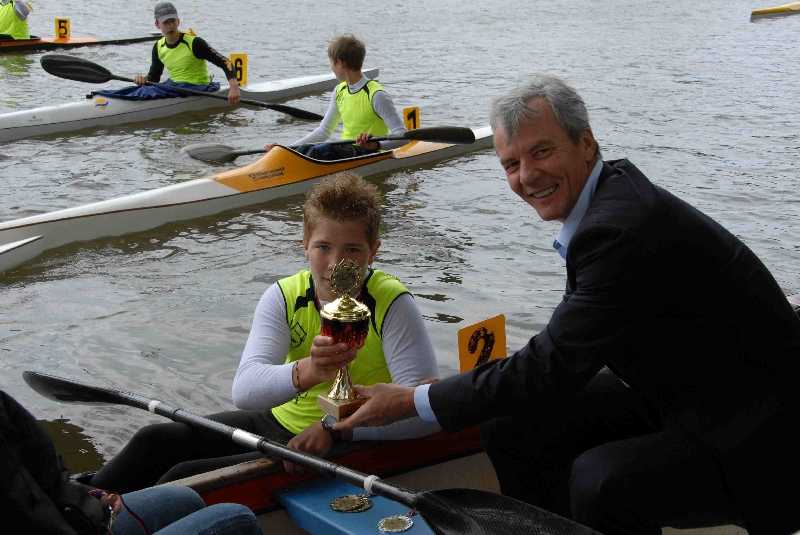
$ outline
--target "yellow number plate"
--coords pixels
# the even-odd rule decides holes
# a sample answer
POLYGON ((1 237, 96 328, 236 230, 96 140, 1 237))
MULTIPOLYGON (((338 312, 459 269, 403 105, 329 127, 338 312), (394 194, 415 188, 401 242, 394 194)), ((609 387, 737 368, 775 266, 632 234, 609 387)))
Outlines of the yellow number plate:
POLYGON ((229 57, 229 66, 235 75, 238 82, 242 86, 247 84, 247 71, 248 57, 246 53, 232 53, 229 57))
POLYGON ((69 18, 62 18, 56 17, 54 23, 54 34, 56 39, 61 40, 69 40, 71 33, 71 24, 69 18))
POLYGON ((420 108, 415 106, 416 107, 407 107, 403 109, 403 118, 404 124, 407 130, 411 130, 416 129, 420 127, 420 108))
POLYGON ((505 328, 505 316, 501 314, 463 328, 458 331, 458 339, 460 371, 465 372, 489 361, 507 356, 505 328))

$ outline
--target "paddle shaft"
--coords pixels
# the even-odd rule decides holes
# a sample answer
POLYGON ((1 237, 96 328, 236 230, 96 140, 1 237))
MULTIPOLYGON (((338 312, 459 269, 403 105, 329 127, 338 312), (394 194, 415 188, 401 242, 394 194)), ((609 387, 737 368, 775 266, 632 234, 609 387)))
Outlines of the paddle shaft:
POLYGON ((25 371, 23 376, 27 383, 39 393, 57 401, 122 404, 148 411, 191 426, 203 428, 223 434, 231 438, 237 444, 299 464, 304 465, 404 504, 410 507, 415 507, 418 495, 379 480, 376 476, 371 476, 332 462, 322 458, 295 450, 261 436, 195 414, 162 401, 147 398, 138 394, 87 385, 66 379, 35 372, 25 371))

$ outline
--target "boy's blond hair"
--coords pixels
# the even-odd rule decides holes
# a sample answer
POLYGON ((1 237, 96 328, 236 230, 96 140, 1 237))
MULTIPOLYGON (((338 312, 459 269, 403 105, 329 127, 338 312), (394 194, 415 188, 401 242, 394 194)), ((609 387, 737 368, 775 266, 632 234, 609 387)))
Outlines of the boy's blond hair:
POLYGON ((330 41, 328 48, 328 57, 333 62, 340 60, 351 70, 360 71, 366 54, 366 48, 364 43, 352 34, 345 34, 336 37, 330 41))
POLYGON ((304 207, 304 232, 303 241, 306 246, 314 229, 322 216, 339 222, 350 221, 360 221, 364 223, 367 240, 371 247, 377 243, 379 235, 379 229, 381 221, 380 210, 380 196, 376 186, 367 182, 360 177, 350 172, 343 172, 328 176, 308 192, 304 207))

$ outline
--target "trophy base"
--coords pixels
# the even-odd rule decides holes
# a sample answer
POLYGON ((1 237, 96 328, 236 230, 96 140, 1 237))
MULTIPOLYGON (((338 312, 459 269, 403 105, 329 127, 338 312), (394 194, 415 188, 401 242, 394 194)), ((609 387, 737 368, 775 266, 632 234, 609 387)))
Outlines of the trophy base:
POLYGON ((318 406, 321 408, 323 412, 334 417, 338 420, 342 420, 356 411, 366 400, 366 398, 358 398, 350 400, 336 400, 324 395, 319 395, 317 399, 318 406))

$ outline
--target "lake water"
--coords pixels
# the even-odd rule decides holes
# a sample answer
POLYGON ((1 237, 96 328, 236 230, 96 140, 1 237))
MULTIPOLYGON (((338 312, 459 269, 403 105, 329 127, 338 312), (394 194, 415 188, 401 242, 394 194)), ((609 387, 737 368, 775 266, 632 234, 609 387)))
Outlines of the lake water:
MULTIPOLYGON (((335 34, 354 31, 368 43, 367 66, 375 66, 398 107, 420 105, 423 125, 481 126, 487 123, 489 99, 536 71, 562 75, 584 95, 605 158, 629 158, 651 178, 714 217, 742 239, 763 259, 787 294, 800 292, 800 185, 796 157, 799 151, 797 88, 800 65, 793 57, 800 31, 800 16, 750 22, 751 2, 638 0, 521 2, 404 1, 292 2, 276 7, 252 0, 233 2, 176 1, 184 28, 191 27, 222 53, 248 52, 250 82, 327 72, 326 43, 335 34)), ((270 283, 303 267, 300 195, 247 210, 169 226, 139 235, 62 248, 0 278, 0 386, 51 425, 73 470, 93 468, 122 447, 138 426, 162 419, 129 408, 56 404, 36 394, 21 381, 21 371, 31 369, 153 396, 202 414, 231 408, 230 387, 258 297, 270 283)), ((512 193, 491 150, 426 167, 375 177, 385 201, 383 244, 376 265, 398 275, 416 295, 434 341, 443 376, 457 370, 456 335, 458 328, 496 314, 506 314, 509 350, 517 349, 546 323, 564 288, 564 262, 549 248, 558 225, 544 222, 512 193)), ((197 178, 219 170, 179 154, 180 147, 199 142, 221 142, 243 148, 259 147, 268 141, 290 143, 314 126, 270 111, 243 108, 220 114, 197 113, 152 123, 13 142, 0 146, 0 220, 7 220, 197 178)), ((113 1, 98 12, 90 2, 38 2, 31 19, 32 33, 51 36, 54 16, 69 16, 73 35, 128 37, 152 31, 151 3, 113 1)), ((0 113, 75 100, 98 86, 49 77, 39 66, 40 53, 0 56, 0 113)), ((125 77, 148 70, 151 43, 118 47, 77 49, 68 53, 94 61, 125 77)), ((323 114, 328 96, 319 94, 289 103, 323 114)))

